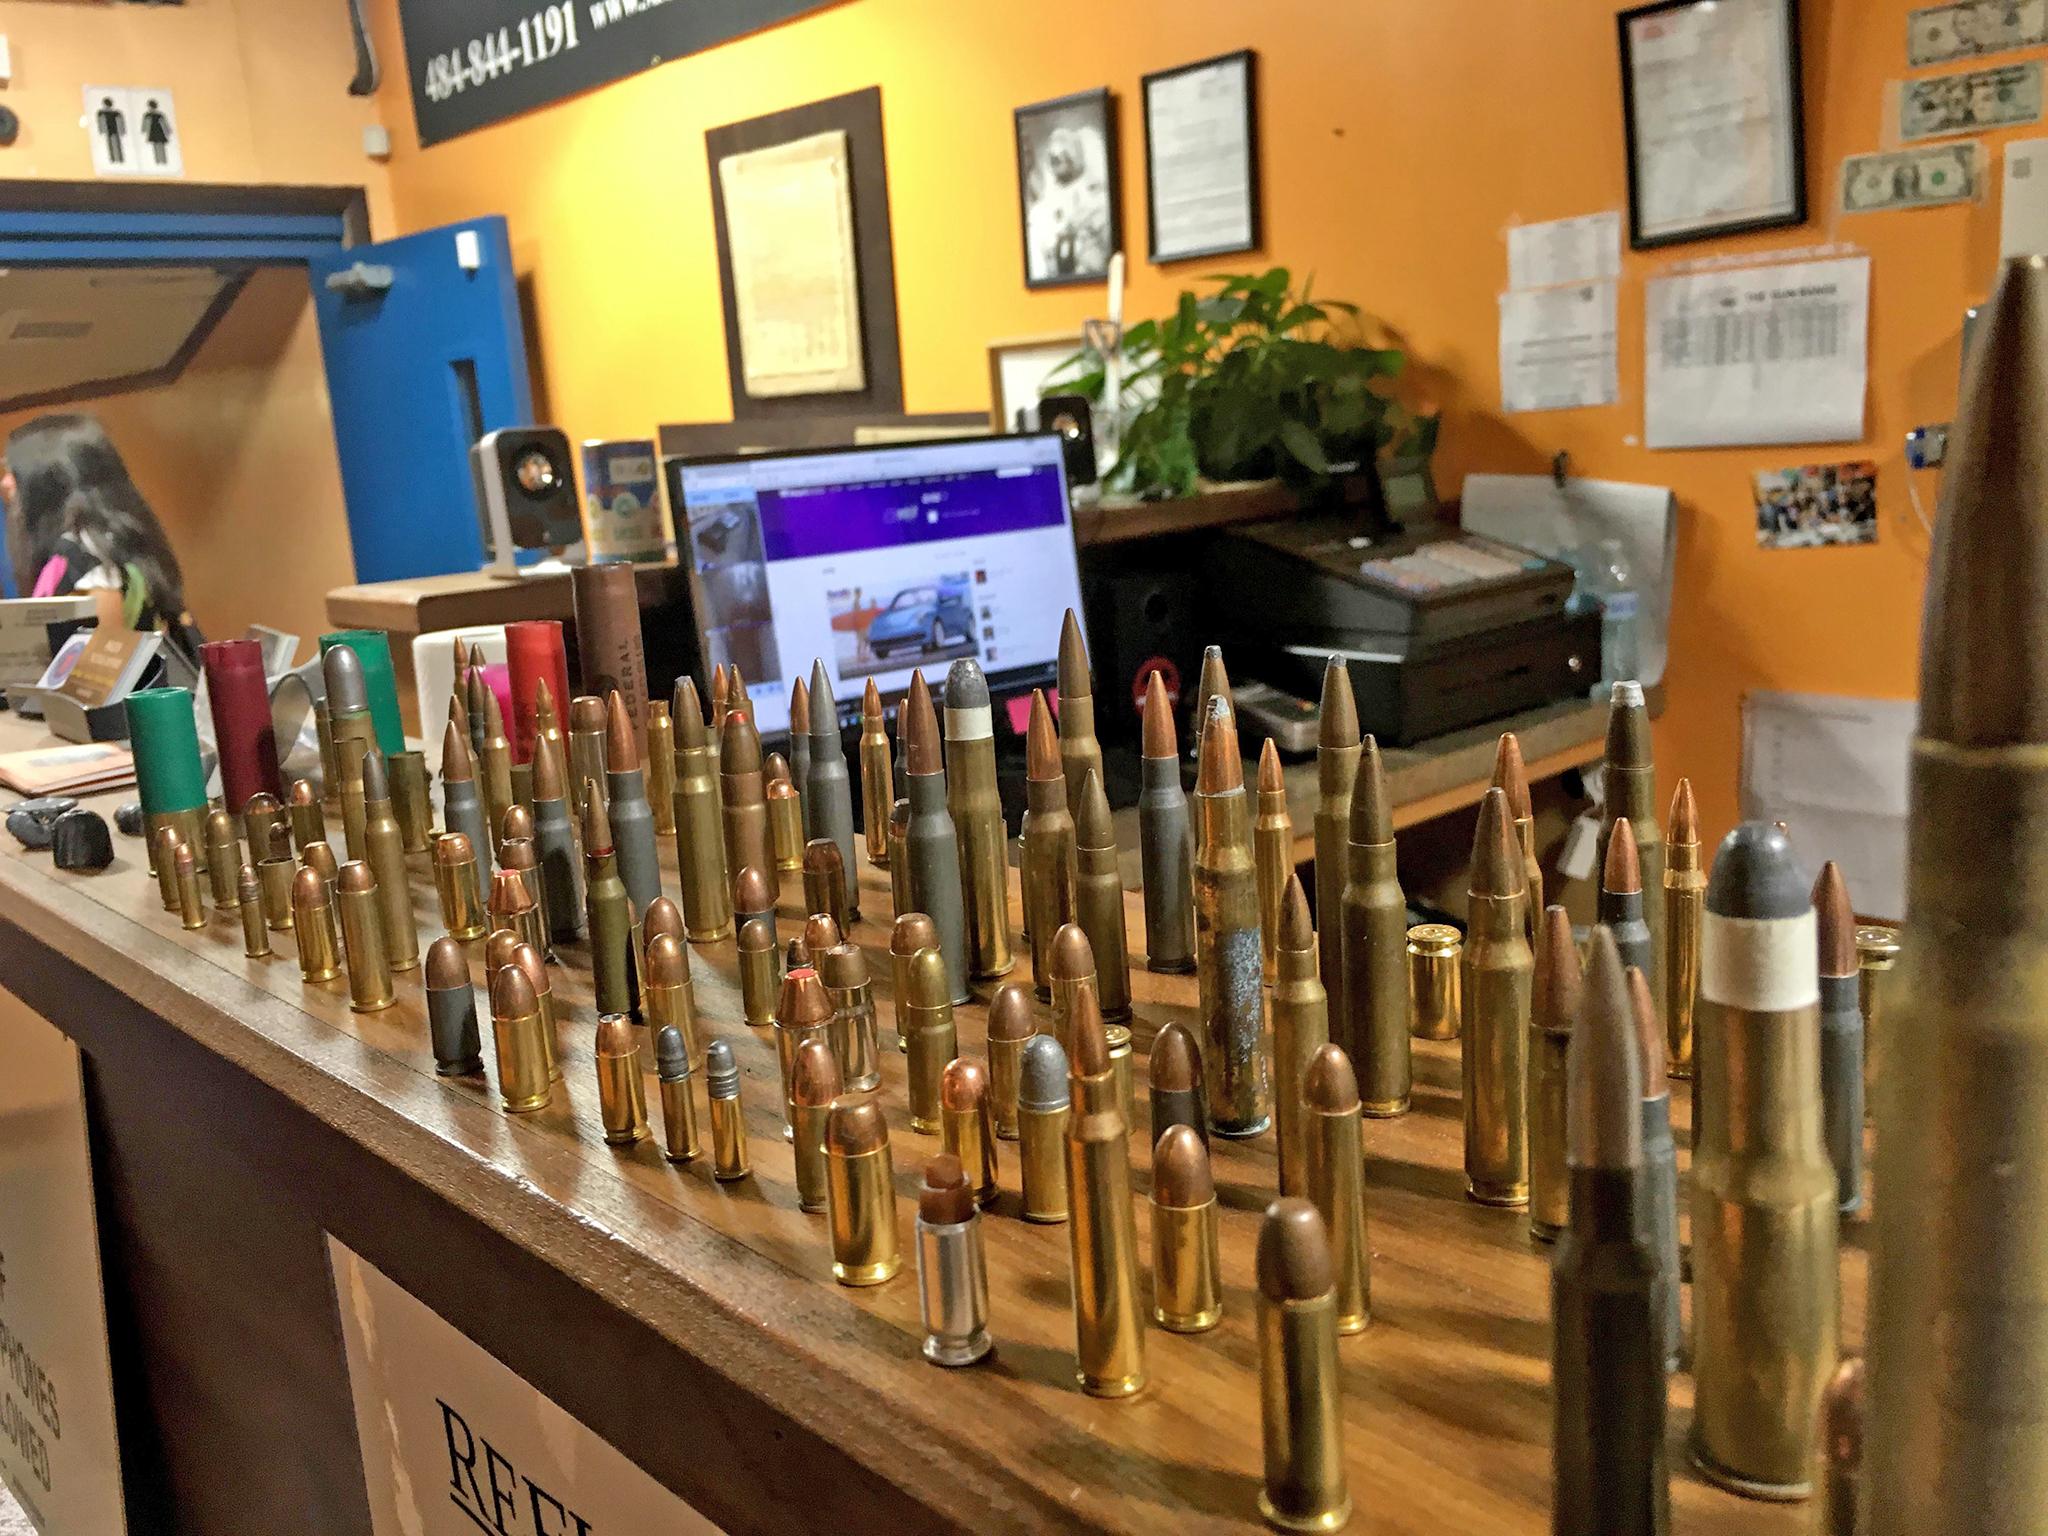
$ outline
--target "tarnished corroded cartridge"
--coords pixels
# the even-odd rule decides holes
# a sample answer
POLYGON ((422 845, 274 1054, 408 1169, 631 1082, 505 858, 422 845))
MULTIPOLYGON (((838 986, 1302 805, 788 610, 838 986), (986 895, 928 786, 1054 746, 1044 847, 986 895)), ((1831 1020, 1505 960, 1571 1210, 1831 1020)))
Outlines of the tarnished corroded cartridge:
POLYGON ((878 1027, 872 989, 865 952, 854 942, 834 944, 816 957, 817 969, 835 1009, 828 1036, 847 1091, 870 1091, 880 1086, 878 1027))
POLYGON ((654 1045, 662 1119, 664 1156, 670 1161, 680 1163, 694 1160, 701 1152, 698 1132, 689 1045, 679 1028, 670 1023, 654 1030, 654 1045))
POLYGON ((207 917, 195 851, 190 845, 180 842, 173 853, 173 872, 182 926, 187 930, 200 930, 207 926, 207 917))
POLYGON ((1080 925, 1070 922, 1063 925, 1052 937, 1048 959, 1051 992, 1050 1005, 1052 1032, 1072 1058, 1072 1022, 1076 996, 1084 988, 1099 999, 1096 968, 1092 947, 1080 925))
POLYGON ((789 1101, 795 1178, 800 1210, 822 1214, 828 1205, 825 1139, 830 1107, 844 1092, 838 1064, 827 1044, 816 1036, 804 1040, 797 1048, 792 1069, 789 1101))
POLYGON ((378 881, 369 864, 355 859, 340 866, 336 895, 347 962, 352 1011, 375 1012, 390 1007, 395 1000, 387 943, 381 920, 378 881))
POLYGON ((1181 771, 1173 713, 1162 673, 1155 669, 1148 681, 1141 722, 1141 781, 1138 815, 1148 969, 1156 973, 1181 974, 1194 970, 1195 927, 1192 889, 1193 831, 1181 771))
POLYGON ((1281 903, 1286 881, 1293 873, 1292 845, 1293 831, 1288 809, 1286 788, 1276 742, 1269 736, 1262 746, 1256 782, 1257 796, 1253 827, 1254 858, 1260 918, 1262 966, 1266 982, 1271 985, 1277 973, 1276 946, 1281 903))
POLYGON ((303 980, 308 983, 321 983, 341 975, 340 948, 333 904, 328 884, 318 869, 309 865, 294 874, 292 885, 293 922, 303 980))
POLYGON ((844 928, 860 914, 852 787, 841 736, 833 683, 822 658, 816 658, 811 673, 808 704, 808 757, 802 780, 804 820, 808 837, 830 837, 840 853, 841 900, 837 908, 844 928))
POLYGON ((891 750, 879 688, 874 679, 869 677, 864 690, 861 709, 861 728, 857 751, 861 785, 862 831, 869 863, 878 869, 888 866, 887 825, 894 792, 891 750))
POLYGON ((955 1367, 969 1365, 988 1355, 992 1346, 988 1331, 988 1289, 983 1245, 974 1201, 967 1176, 956 1158, 942 1152, 926 1164, 915 1221, 921 1315, 925 1331, 923 1354, 936 1365, 955 1367))
POLYGON ((491 930, 511 930, 521 941, 531 944, 544 955, 547 941, 538 909, 520 872, 515 868, 501 868, 494 874, 487 912, 491 930))
POLYGON ((452 831, 436 837, 432 855, 435 883, 443 927, 449 935, 459 940, 471 940, 484 936, 488 930, 484 902, 478 883, 478 866, 472 845, 466 834, 452 831))
POLYGON ((941 742, 933 702, 920 672, 914 672, 907 697, 902 707, 905 780, 911 813, 905 845, 912 902, 933 920, 953 1002, 969 998, 966 905, 960 847, 948 801, 941 742))
POLYGON ((1084 777, 1076 817, 1076 920, 1087 937, 1095 958, 1098 999, 1106 1020, 1129 1020, 1132 1011, 1124 898, 1115 833, 1102 781, 1091 772, 1084 777))
POLYGON ((1335 1273, 1324 1223, 1311 1203, 1290 1196, 1268 1206, 1259 1234, 1256 1260, 1264 1477, 1257 1503, 1267 1524, 1288 1532, 1330 1532, 1344 1527, 1352 1512, 1342 1448, 1342 1391, 1337 1358, 1335 1273))
MULTIPOLYGON (((1706 900, 1695 1068, 1702 1116, 1692 1162, 1692 1246, 1695 1406, 1691 1437, 1692 1458, 1709 1480, 1752 1497, 1801 1498, 1809 1492, 1816 1416, 1824 1386, 1835 1367, 1838 1305, 1836 1180, 1821 1137, 1816 924, 1808 890, 1785 834, 1766 822, 1749 822, 1727 835, 1714 858, 1706 900)), ((1943 1336, 1931 1322, 1914 1339, 1918 1370, 1933 1369, 1925 1352, 1943 1336)), ((1919 1206, 1910 1241, 1924 1245, 1935 1207, 1919 1206)), ((1954 1529, 1952 1522, 1935 1521, 1912 1530, 1954 1529)))
POLYGON ((1880 1025, 1887 1016, 1887 998, 1893 982, 1891 975, 1901 950, 1899 929, 1884 925, 1866 925, 1856 928, 1856 943, 1859 966, 1859 1007, 1863 1018, 1866 1115, 1873 1112, 1880 1071, 1881 1044, 1880 1025))
POLYGON ((424 983, 430 1038, 437 1075, 460 1076, 482 1073, 481 1041, 467 953, 459 940, 446 935, 431 942, 425 958, 424 983))
POLYGON ((1639 968, 1627 968, 1627 989, 1638 1048, 1642 1142, 1642 1167, 1636 1188, 1637 1222, 1641 1240, 1654 1268, 1652 1297, 1655 1321, 1661 1335, 1660 1359, 1666 1372, 1679 1369, 1683 1345, 1680 1296, 1682 1277, 1678 1215, 1677 1162, 1671 1120, 1669 1082, 1662 1026, 1648 992, 1647 978, 1639 968))
POLYGON ((763 760, 759 735, 748 709, 736 708, 728 715, 720 735, 719 760, 726 866, 735 875, 749 867, 768 871, 774 864, 768 831, 763 760))
POLYGON ((1332 1012, 1331 1038, 1346 1050, 1358 1073, 1364 1113, 1374 1118, 1406 1114, 1411 1100, 1412 1072, 1405 948, 1408 910, 1397 872, 1397 852, 1381 757, 1375 739, 1366 736, 1355 778, 1347 843, 1346 881, 1338 920, 1343 956, 1343 1013, 1332 1012))
POLYGON ((620 875, 607 810, 594 781, 586 781, 584 795, 583 843, 585 859, 585 903, 595 1005, 600 1013, 639 1014, 633 954, 634 913, 630 897, 620 875))
POLYGON ((261 890, 264 922, 271 932, 290 931, 293 927, 292 885, 297 866, 289 856, 277 856, 261 861, 256 870, 261 890))
POLYGON ((1067 1058, 1054 1037, 1042 1034, 1033 1036, 1025 1045, 1018 1097, 1019 1161, 1023 1214, 1027 1221, 1046 1224, 1067 1221, 1069 1212, 1065 1142, 1071 1110, 1071 1093, 1067 1058))
MULTIPOLYGON (((1637 847, 1643 889, 1653 892, 1662 891, 1667 862, 1665 843, 1656 817, 1659 810, 1649 716, 1640 682, 1620 680, 1612 686, 1606 742, 1603 821, 1596 848, 1603 869, 1615 821, 1628 818, 1637 847)), ((1647 974, 1661 1014, 1667 992, 1668 938, 1661 901, 1648 906, 1644 914, 1650 931, 1652 965, 1647 974)))
MULTIPOLYGON (((974 977, 986 979, 1007 975, 1015 962, 1008 897, 1008 832, 998 790, 992 707, 986 679, 978 662, 968 657, 952 664, 945 683, 944 762, 947 802, 957 839, 965 915, 968 968, 974 977)), ((885 737, 878 762, 887 766, 885 737)), ((882 820, 886 824, 888 805, 881 805, 882 820)))
POLYGON ((246 958, 264 958, 273 953, 262 909, 260 882, 255 870, 244 865, 240 870, 237 882, 237 906, 243 931, 246 958))
POLYGON ((750 1177, 751 1171, 741 1095, 741 1075, 729 1040, 715 1037, 706 1047, 706 1080, 708 1113, 712 1141, 714 1178, 720 1182, 734 1182, 750 1177))
POLYGON ((215 809, 208 812, 204 825, 206 864, 213 905, 224 910, 231 910, 238 906, 242 852, 234 818, 223 810, 215 809))
POLYGON ((1335 1265, 1336 1323, 1340 1334, 1363 1332, 1370 1322, 1370 1268, 1360 1102, 1354 1070, 1339 1046, 1324 1044, 1314 1056, 1304 1077, 1304 1197, 1310 1200, 1323 1218, 1335 1265))
POLYGON ((1864 1032, 1859 1000, 1859 978, 1854 919, 1848 888, 1837 863, 1826 862, 1811 893, 1817 919, 1821 1083, 1824 1140, 1837 1176, 1838 1210, 1844 1215, 1854 1214, 1862 1205, 1864 1122, 1864 1032))
POLYGON ((539 864, 542 899, 550 939, 559 945, 573 942, 582 935, 585 909, 580 858, 572 823, 559 742, 537 734, 532 763, 533 800, 532 815, 534 848, 539 864))
POLYGON ((766 1027, 772 1024, 781 980, 780 961, 772 919, 755 916, 740 926, 737 943, 738 965, 744 1021, 752 1027, 766 1027))
POLYGON ((994 1202, 998 1193, 998 1157, 986 1066, 974 1057, 957 1057, 944 1068, 940 1084, 941 1131, 943 1148, 959 1160, 977 1204, 985 1206, 994 1202))
POLYGON ((266 791, 258 791, 250 796, 241 813, 241 827, 247 845, 248 863, 253 867, 274 856, 289 853, 291 846, 289 839, 290 823, 278 797, 266 791))
POLYGON ((304 778, 293 781, 288 791, 287 812, 293 845, 301 855, 308 844, 325 841, 327 835, 322 802, 312 783, 304 778))
POLYGON ((1026 808, 1021 829, 1021 870, 1025 927, 1029 938, 1034 986, 1041 1001, 1050 1000, 1050 944, 1060 927, 1074 919, 1077 875, 1075 832, 1061 760, 1059 742, 1042 690, 1033 690, 1027 732, 1026 808))
POLYGON ((1530 1235, 1540 1241, 1554 1241, 1568 1222, 1570 1186, 1567 1161, 1568 1117, 1567 1068, 1570 1039, 1581 1006, 1582 968, 1568 912, 1559 904, 1545 909, 1538 931, 1529 1032, 1528 1110, 1530 1157, 1530 1235))
POLYGON ((1075 1101, 1066 1136, 1067 1187, 1071 1204, 1070 1239, 1079 1382, 1086 1393, 1102 1397, 1127 1397, 1141 1390, 1145 1381, 1145 1326, 1140 1297, 1128 1138, 1100 1014, 1091 989, 1077 998, 1070 1091, 1075 1101))
POLYGON ((803 857, 803 900, 807 911, 820 912, 830 916, 843 932, 851 917, 844 910, 842 903, 841 853, 836 843, 830 838, 815 838, 805 845, 803 857))
POLYGON ((611 1145, 630 1145, 646 1138, 650 1130, 646 1106, 639 1039, 631 1018, 618 1013, 601 1016, 596 1027, 594 1050, 604 1140, 611 1145))
POLYGON ((1193 804, 1196 830, 1194 881, 1197 929, 1197 977, 1206 1101, 1213 1131, 1227 1137, 1246 1138, 1263 1133, 1271 1123, 1270 1068, 1260 952, 1259 914, 1250 820, 1234 718, 1227 706, 1212 698, 1203 726, 1193 804))
POLYGON ((1667 950, 1664 1011, 1670 1076, 1681 1079, 1692 1079, 1694 1021, 1698 994, 1701 928, 1707 879, 1702 862, 1696 804, 1690 780, 1679 778, 1670 810, 1667 846, 1667 860, 1662 893, 1667 950))
POLYGON ((1207 1146, 1208 1122, 1204 1103, 1199 1052, 1192 1034, 1179 1022, 1167 1022, 1155 1037, 1148 1059, 1150 1126, 1150 1138, 1155 1146, 1171 1125, 1189 1125, 1207 1146))
MULTIPOLYGON (((480 887, 493 867, 496 845, 495 828, 487 822, 485 807, 476 782, 469 746, 455 721, 450 721, 444 740, 442 766, 443 820, 447 835, 462 835, 468 839, 477 861, 477 876, 480 887)), ((297 830, 297 809, 294 805, 295 837, 297 830)))
POLYGON ((620 877, 627 891, 633 917, 637 922, 661 892, 657 831, 638 752, 637 733, 623 696, 615 690, 607 695, 606 805, 620 877))
POLYGON ((1154 1277, 1153 1317, 1164 1329, 1181 1333, 1203 1332, 1216 1326, 1222 1314, 1217 1198, 1206 1145, 1191 1127, 1171 1125, 1156 1143, 1152 1164, 1151 1218, 1154 1277))
POLYGON ((1018 1103, 1024 1052, 1028 1042, 1036 1033, 1036 1021, 1029 985, 1020 982, 1007 982, 997 989, 988 1006, 987 1025, 991 1111, 997 1137, 1015 1142, 1018 1138, 1018 1103))
POLYGON ((430 795, 430 781, 423 752, 415 748, 389 754, 386 763, 394 814, 400 829, 403 849, 408 854, 428 852, 433 832, 430 795))
POLYGON ((802 873, 804 859, 803 814, 799 791, 790 777, 790 767, 780 753, 770 753, 766 759, 764 774, 772 857, 777 874, 802 873))
POLYGON ((1464 1014, 1461 1035, 1465 1170, 1469 1197, 1485 1205, 1524 1206, 1528 1199, 1527 1053, 1534 964, 1520 908, 1525 900, 1521 859, 1513 841, 1504 792, 1490 788, 1482 801, 1476 828, 1468 901, 1468 930, 1461 981, 1464 1014))
POLYGON ((936 931, 927 915, 913 910, 900 913, 892 926, 890 952, 893 1009, 895 1014, 897 1049, 902 1052, 908 1051, 908 1037, 902 1010, 909 993, 910 962, 921 949, 937 947, 936 931))
POLYGON ((1408 928, 1407 943, 1410 1034, 1413 1038, 1441 1040, 1456 1039, 1462 1024, 1459 977, 1463 934, 1449 923, 1423 923, 1408 928))
POLYGON ((732 874, 726 864, 719 772, 694 680, 686 676, 677 682, 672 706, 676 737, 676 779, 674 805, 676 849, 685 916, 691 942, 706 943, 723 939, 733 933, 732 874))
POLYGON ((1333 1019, 1345 1017, 1341 939, 1341 911, 1346 881, 1351 804, 1363 746, 1354 693, 1346 661, 1333 655, 1326 662, 1319 709, 1317 755, 1317 794, 1313 819, 1315 906, 1328 939, 1319 947, 1318 968, 1333 1019))
POLYGON ((365 819, 365 859, 376 880, 377 909, 389 964, 394 971, 408 971, 419 967, 420 953, 403 837, 396 820, 384 760, 374 755, 364 763, 365 819))
POLYGON ((885 1283, 901 1268, 892 1162, 888 1132, 880 1106, 867 1095, 845 1095, 829 1109, 826 1129, 828 1210, 834 1277, 842 1284, 859 1287, 885 1283))
POLYGON ((793 1136, 794 1118, 793 1082, 797 1053, 806 1042, 816 1040, 830 1050, 829 1028, 833 1018, 832 1003, 817 972, 809 966, 791 966, 784 975, 773 1027, 780 1075, 782 1108, 786 1136, 793 1136))
POLYGON ((1522 858, 1526 901, 1524 907, 1529 941, 1533 951, 1537 941, 1536 926, 1543 908, 1544 881, 1535 841, 1533 805, 1519 739, 1513 732, 1505 732, 1498 738, 1492 786, 1501 788, 1507 798, 1512 831, 1522 858))
POLYGON ((702 1061, 704 1041, 696 1007, 687 948, 676 935, 658 932, 647 946, 643 971, 643 1008, 648 1028, 655 1031, 672 1024, 682 1033, 694 1064, 702 1061))
POLYGON ((909 961, 906 992, 898 1004, 898 1026, 908 1046, 908 1111, 913 1130, 936 1135, 942 1130, 940 1082, 946 1065, 958 1054, 958 1037, 943 959, 935 947, 920 949, 909 961))
POLYGON ((509 964, 492 975, 489 987, 493 1036, 502 1108, 509 1113, 529 1113, 547 1106, 552 1092, 548 1050, 539 1002, 525 970, 509 964))
POLYGON ((1812 1529, 1820 1536, 1856 1536, 1864 1528, 1860 1522, 1865 1416, 1865 1379, 1863 1358, 1850 1356, 1840 1362, 1823 1399, 1818 1437, 1817 1518, 1812 1529))
POLYGON ((1288 871, 1276 935, 1277 977, 1272 996, 1274 1099, 1281 1193, 1306 1194, 1303 1085, 1310 1063, 1329 1040, 1327 997, 1319 975, 1316 940, 1305 891, 1297 874, 1288 871))
POLYGON ((586 814, 593 785, 601 801, 608 790, 605 776, 608 742, 608 722, 603 700, 590 694, 572 697, 569 704, 568 768, 575 813, 579 819, 586 814))
POLYGON ((674 727, 665 702, 649 700, 645 725, 646 751, 645 765, 647 794, 657 834, 668 835, 675 833, 674 797, 676 781, 676 765, 674 727))

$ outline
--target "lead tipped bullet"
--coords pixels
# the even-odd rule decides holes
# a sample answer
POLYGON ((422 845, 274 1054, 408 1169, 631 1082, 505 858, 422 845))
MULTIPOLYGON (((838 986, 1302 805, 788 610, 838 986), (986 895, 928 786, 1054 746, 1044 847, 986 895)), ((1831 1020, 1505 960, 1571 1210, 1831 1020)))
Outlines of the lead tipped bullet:
POLYGON ((1199 675, 1193 719, 1198 732, 1208 717, 1211 701, 1220 697, 1234 720, 1234 698, 1220 646, 1210 645, 1205 648, 1199 675))
POLYGON ((1020 1186, 1025 1220, 1037 1223, 1058 1223, 1068 1219, 1069 1203, 1065 1157, 1065 1136, 1071 1109, 1069 1062, 1055 1037, 1041 1033, 1028 1039, 1023 1050, 1018 1097, 1020 1186))

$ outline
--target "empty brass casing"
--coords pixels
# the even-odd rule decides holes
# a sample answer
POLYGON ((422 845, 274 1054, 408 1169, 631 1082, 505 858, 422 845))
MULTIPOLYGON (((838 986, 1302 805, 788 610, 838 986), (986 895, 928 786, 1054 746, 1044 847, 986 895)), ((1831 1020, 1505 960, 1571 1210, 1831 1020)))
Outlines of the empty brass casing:
POLYGON ((467 838, 458 846, 450 839, 461 834, 445 834, 435 840, 433 860, 435 885, 444 929, 451 936, 464 941, 482 937, 488 932, 475 852, 467 846, 467 838))
POLYGON ((345 868, 336 899, 338 905, 346 955, 352 1010, 365 1013, 380 1011, 391 1006, 395 999, 387 944, 380 915, 377 883, 367 864, 352 860, 345 868))
POLYGON ((1119 1104, 1125 1119, 1127 1131, 1136 1128, 1132 1033, 1128 1026, 1108 1023, 1104 1028, 1119 1104))
POLYGON ((1213 1195, 1200 1205, 1181 1207, 1159 1204, 1156 1190, 1151 1202, 1154 1273, 1153 1318, 1167 1331, 1197 1334, 1215 1327, 1222 1315, 1217 1201, 1213 1195))
POLYGON ((238 905, 239 876, 242 865, 242 854, 234 820, 224 811, 209 812, 204 825, 206 844, 206 862, 213 905, 229 911, 238 905))
POLYGON ((1071 1082, 1075 1099, 1066 1137, 1067 1186, 1071 1208, 1070 1239, 1079 1382, 1086 1393, 1103 1397, 1125 1397, 1142 1390, 1145 1380, 1144 1316, 1140 1300, 1127 1133, 1112 1069, 1093 1074, 1075 1074, 1071 1082))
POLYGON ((1407 943, 1410 1032, 1414 1038, 1444 1040, 1457 1038, 1461 1025, 1460 968, 1463 942, 1461 932, 1449 924, 1425 923, 1408 928, 1407 943))
POLYGON ((289 856, 276 856, 263 860, 257 867, 264 921, 272 932, 290 931, 293 927, 292 882, 297 866, 289 856))
POLYGON ((1856 934, 1859 965, 1859 1004, 1864 1026, 1865 1054, 1866 1105, 1870 1105, 1880 1076, 1882 1047, 1879 1030, 1886 1015, 1887 997, 1894 983, 1891 977, 1901 947, 1899 930, 1883 925, 1858 927, 1856 934))
POLYGON ((648 1137, 649 1129, 639 1042, 630 1020, 620 1015, 609 1015, 599 1021, 596 1038, 595 1061, 604 1138, 609 1145, 630 1145, 648 1137))

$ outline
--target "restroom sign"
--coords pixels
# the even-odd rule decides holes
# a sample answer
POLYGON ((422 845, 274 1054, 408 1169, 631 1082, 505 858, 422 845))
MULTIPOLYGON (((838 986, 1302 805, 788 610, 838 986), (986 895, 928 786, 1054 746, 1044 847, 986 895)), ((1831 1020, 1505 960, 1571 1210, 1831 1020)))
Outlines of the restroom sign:
POLYGON ((183 177, 182 140, 171 91, 152 87, 86 85, 83 89, 83 115, 80 124, 88 136, 95 174, 108 177, 183 177))

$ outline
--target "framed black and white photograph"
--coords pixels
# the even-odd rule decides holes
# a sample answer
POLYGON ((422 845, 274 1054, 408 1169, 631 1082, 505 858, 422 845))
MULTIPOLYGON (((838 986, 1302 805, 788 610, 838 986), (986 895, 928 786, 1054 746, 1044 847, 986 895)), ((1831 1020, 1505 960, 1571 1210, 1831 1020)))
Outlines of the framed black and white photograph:
POLYGON ((1015 130, 1026 286, 1033 289, 1104 280, 1122 239, 1114 97, 1107 89, 1097 89, 1015 109, 1015 130))
POLYGON ((1245 50, 1143 76, 1148 235, 1151 261, 1163 263, 1256 250, 1260 240, 1260 202, 1254 52, 1245 50))
POLYGON ((1738 232, 1801 224, 1807 219, 1798 0, 1659 0, 1618 14, 1632 248, 1641 249, 1738 232))

